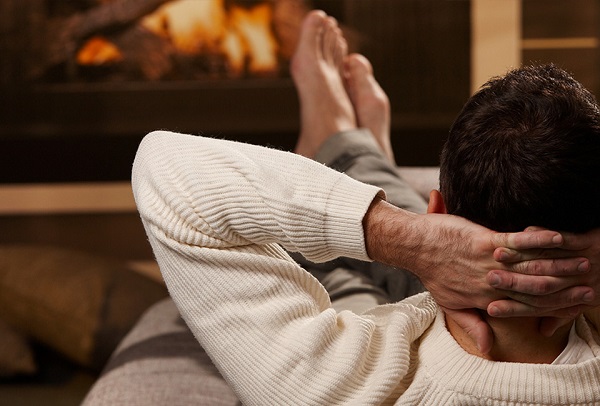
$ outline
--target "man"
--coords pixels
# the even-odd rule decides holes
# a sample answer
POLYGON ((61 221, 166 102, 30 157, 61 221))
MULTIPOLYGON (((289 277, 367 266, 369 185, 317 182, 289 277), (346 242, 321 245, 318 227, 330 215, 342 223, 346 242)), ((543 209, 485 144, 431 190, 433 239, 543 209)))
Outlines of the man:
MULTIPOLYGON (((461 219, 442 215, 415 216, 383 201, 384 192, 295 155, 237 143, 161 132, 149 135, 141 145, 132 171, 135 197, 150 240, 172 296, 190 328, 244 404, 378 404, 402 402, 431 404, 491 402, 572 403, 598 401, 598 358, 586 361, 585 380, 576 382, 568 378, 583 376, 568 369, 555 370, 502 364, 484 365, 465 352, 445 329, 443 315, 430 294, 421 294, 396 304, 377 307, 362 314, 345 311, 336 314, 323 287, 288 256, 281 246, 318 263, 340 257, 379 261, 412 269, 445 307, 460 308, 460 301, 474 305, 458 271, 466 271, 467 279, 482 287, 481 262, 457 236, 469 240, 475 235, 485 235, 481 251, 493 252, 492 232, 461 219), (447 283, 463 293, 454 295, 429 284, 446 268, 447 283), (556 372, 573 390, 550 392, 547 379, 560 386, 556 372), (516 378, 532 375, 536 378, 522 383, 516 378), (490 378, 478 384, 474 377, 490 378)), ((351 101, 343 99, 339 72, 340 38, 333 24, 322 15, 314 13, 307 18, 299 52, 314 52, 311 68, 300 68, 308 87, 299 89, 302 109, 303 133, 326 139, 330 133, 352 130, 356 125, 351 101), (314 78, 331 102, 324 111, 322 103, 310 103, 310 98, 321 97, 310 83, 314 78)))
MULTIPOLYGON (((565 72, 553 66, 523 68, 509 73, 504 78, 491 80, 468 101, 452 127, 441 157, 440 192, 431 192, 430 211, 460 215, 484 226, 503 231, 521 230, 531 224, 574 232, 585 232, 600 226, 600 214, 598 210, 600 166, 600 112, 593 96, 565 72)), ((568 340, 569 326, 565 326, 550 338, 539 335, 537 318, 513 319, 487 319, 495 333, 496 341, 492 353, 479 355, 502 361, 552 363, 563 350, 565 342, 571 343, 578 337, 573 329, 574 340, 568 340)), ((594 356, 588 344, 582 341, 574 363, 594 356)), ((461 329, 448 322, 451 331, 460 343, 461 329)))

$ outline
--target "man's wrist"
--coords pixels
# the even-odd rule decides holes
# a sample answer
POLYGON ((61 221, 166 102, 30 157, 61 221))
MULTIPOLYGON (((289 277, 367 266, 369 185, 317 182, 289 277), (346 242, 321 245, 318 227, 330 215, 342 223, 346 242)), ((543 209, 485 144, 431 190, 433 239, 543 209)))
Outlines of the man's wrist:
POLYGON ((404 210, 394 206, 378 197, 373 200, 363 220, 363 224, 367 253, 371 259, 386 264, 410 270, 415 270, 416 256, 416 246, 421 245, 422 238, 416 223, 421 223, 418 215, 404 210))

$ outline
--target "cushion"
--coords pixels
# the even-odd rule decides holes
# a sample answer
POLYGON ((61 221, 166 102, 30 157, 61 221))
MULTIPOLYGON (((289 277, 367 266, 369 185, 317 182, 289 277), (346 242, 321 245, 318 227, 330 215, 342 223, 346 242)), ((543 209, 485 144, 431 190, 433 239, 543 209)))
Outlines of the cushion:
POLYGON ((73 250, 47 246, 25 245, 0 246, 0 318, 20 331, 68 357, 80 365, 100 370, 116 346, 145 310, 151 305, 167 295, 164 285, 141 275, 128 268, 124 262, 73 250))
POLYGON ((176 405, 239 406, 239 401, 184 322, 172 300, 167 298, 152 306, 143 316, 122 342, 109 361, 100 377, 85 398, 82 406, 119 406, 176 405))
POLYGON ((37 370, 33 353, 27 339, 24 335, 17 331, 1 320, 0 321, 0 348, 0 378, 6 378, 21 375, 27 375, 34 374, 37 370))

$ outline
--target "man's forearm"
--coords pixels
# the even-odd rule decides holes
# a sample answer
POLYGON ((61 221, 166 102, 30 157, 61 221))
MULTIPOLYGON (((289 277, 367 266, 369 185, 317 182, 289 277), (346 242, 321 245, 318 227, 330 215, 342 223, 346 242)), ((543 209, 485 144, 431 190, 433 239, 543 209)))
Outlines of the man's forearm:
POLYGON ((418 215, 398 208, 380 198, 375 198, 363 220, 363 224, 365 236, 365 243, 369 257, 374 260, 390 265, 405 268, 417 273, 426 266, 416 264, 416 253, 415 248, 422 247, 423 239, 422 234, 411 229, 416 223, 418 215))

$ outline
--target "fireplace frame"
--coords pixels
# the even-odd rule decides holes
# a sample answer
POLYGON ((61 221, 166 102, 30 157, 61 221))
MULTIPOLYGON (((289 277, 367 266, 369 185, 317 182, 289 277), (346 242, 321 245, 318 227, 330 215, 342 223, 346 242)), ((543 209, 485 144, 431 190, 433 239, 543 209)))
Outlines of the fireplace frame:
MULTIPOLYGON (((155 82, 40 84, 11 83, 0 88, 0 158, 3 167, 0 183, 27 182, 55 182, 89 180, 123 180, 129 177, 130 166, 139 140, 149 131, 160 129, 215 136, 292 150, 299 130, 298 100, 291 78, 245 78, 241 79, 155 82)), ((397 158, 405 165, 436 165, 443 140, 453 118, 469 95, 470 77, 470 16, 469 1, 409 0, 374 0, 369 2, 337 0, 313 1, 314 8, 324 8, 358 34, 359 50, 373 62, 376 74, 392 102, 392 140, 397 158)))
POLYGON ((28 90, 18 89, 6 89, 0 100, 0 108, 9 115, 0 123, 0 137, 20 136, 39 137, 55 136, 59 133, 64 136, 80 136, 100 134, 107 136, 129 136, 163 128, 182 131, 215 133, 213 132, 233 133, 262 132, 266 133, 298 131, 298 105, 296 93, 291 78, 273 79, 250 79, 209 82, 190 81, 153 83, 81 84, 39 85, 28 90))

